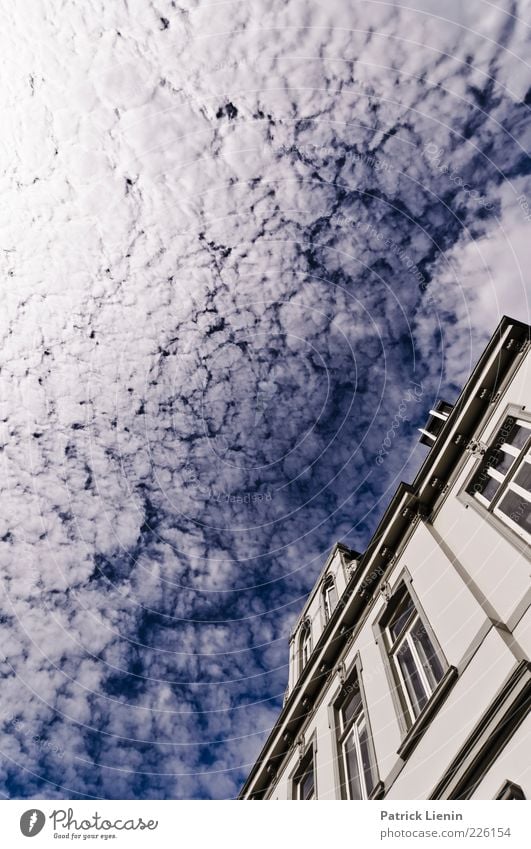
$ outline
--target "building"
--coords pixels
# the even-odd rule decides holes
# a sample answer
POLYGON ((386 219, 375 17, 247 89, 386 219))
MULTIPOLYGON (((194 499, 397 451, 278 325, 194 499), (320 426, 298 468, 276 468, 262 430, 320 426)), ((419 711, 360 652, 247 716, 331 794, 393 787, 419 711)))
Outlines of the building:
POLYGON ((363 555, 336 544, 294 628, 290 642, 289 682, 283 709, 239 796, 244 799, 514 799, 531 798, 531 579, 531 378, 530 327, 504 316, 454 406, 441 402, 432 411, 421 438, 431 448, 413 484, 400 484, 363 555))

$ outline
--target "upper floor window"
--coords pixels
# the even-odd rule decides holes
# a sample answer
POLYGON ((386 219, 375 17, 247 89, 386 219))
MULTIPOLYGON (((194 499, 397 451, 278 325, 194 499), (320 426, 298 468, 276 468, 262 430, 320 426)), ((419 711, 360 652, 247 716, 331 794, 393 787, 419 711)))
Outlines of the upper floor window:
POLYGON ((315 773, 313 747, 310 747, 309 751, 302 760, 300 765, 295 774, 293 781, 293 797, 298 800, 310 800, 316 798, 315 773))
POLYGON ((302 626, 299 641, 299 674, 302 672, 310 657, 312 649, 311 630, 310 622, 307 619, 302 626))
POLYGON ((375 758, 365 705, 357 675, 345 688, 346 693, 337 706, 337 732, 342 794, 344 798, 355 800, 368 799, 377 783, 375 758))
POLYGON ((328 622, 338 601, 338 596, 334 576, 328 576, 323 585, 322 595, 323 601, 323 606, 325 623, 328 622))
POLYGON ((531 544, 531 422, 511 415, 507 416, 492 442, 471 482, 467 488, 467 492, 486 509, 495 515, 527 542, 531 544))
POLYGON ((446 664, 426 621, 417 607, 405 583, 402 582, 392 597, 381 622, 387 651, 407 727, 411 726, 424 708, 444 673, 446 664))

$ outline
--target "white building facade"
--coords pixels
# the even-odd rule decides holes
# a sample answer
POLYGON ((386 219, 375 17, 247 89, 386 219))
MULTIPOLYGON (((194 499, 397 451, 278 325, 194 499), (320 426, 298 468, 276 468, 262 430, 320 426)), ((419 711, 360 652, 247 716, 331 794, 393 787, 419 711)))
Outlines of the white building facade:
POLYGON ((422 438, 431 448, 413 484, 401 483, 363 555, 336 544, 299 618, 291 638, 288 690, 282 712, 241 792, 241 799, 531 799, 531 379, 530 326, 504 317, 454 406, 440 402, 431 413, 422 438))

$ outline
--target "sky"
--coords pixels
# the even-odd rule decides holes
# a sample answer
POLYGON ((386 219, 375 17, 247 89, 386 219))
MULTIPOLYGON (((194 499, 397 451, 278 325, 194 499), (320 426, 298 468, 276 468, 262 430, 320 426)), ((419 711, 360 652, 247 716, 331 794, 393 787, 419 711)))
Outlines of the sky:
POLYGON ((235 797, 279 712, 287 682, 288 635, 335 541, 362 552, 400 480, 411 481, 427 452, 417 434, 437 398, 453 402, 503 313, 529 322, 531 206, 530 2, 334 0, 248 0, 244 2, 45 0, 31 8, 2 1, 0 150, 2 301, 0 318, 0 793, 3 798, 210 799, 235 797))

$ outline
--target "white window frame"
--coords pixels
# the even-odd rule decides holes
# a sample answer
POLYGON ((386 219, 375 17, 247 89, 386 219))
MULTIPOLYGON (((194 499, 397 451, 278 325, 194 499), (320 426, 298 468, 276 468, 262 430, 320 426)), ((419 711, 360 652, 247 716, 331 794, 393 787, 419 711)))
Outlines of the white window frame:
POLYGON ((317 783, 316 760, 316 746, 311 742, 292 775, 292 799, 300 801, 311 801, 317 799, 317 783), (313 791, 311 796, 306 799, 301 796, 303 779, 311 769, 313 777, 313 791))
POLYGON ((389 656, 399 680, 400 688, 404 698, 411 722, 415 722, 423 708, 417 710, 410 696, 405 677, 400 663, 398 659, 398 654, 403 645, 407 644, 415 665, 415 669, 422 685, 427 704, 436 686, 432 685, 427 676, 414 641, 411 634, 418 622, 424 627, 419 615, 414 607, 400 637, 393 644, 389 629, 386 629, 390 647, 389 656))
MULTIPOLYGON (((389 626, 393 618, 394 611, 390 613, 388 622, 381 628, 385 647, 385 654, 392 673, 392 679, 395 683, 397 699, 402 705, 402 716, 407 728, 411 728, 422 714, 439 684, 443 679, 448 669, 447 661, 433 633, 411 586, 411 582, 405 576, 398 581, 391 598, 391 602, 397 593, 409 595, 412 605, 412 609, 406 621, 398 638, 393 637, 389 626), (426 702, 417 712, 409 693, 406 681, 397 656, 399 650, 406 642, 414 662, 416 671, 425 692, 426 702), (443 673, 434 684, 430 681, 424 669, 422 661, 411 634, 419 622, 426 634, 443 673)), ((386 609, 381 618, 387 620, 386 609)), ((398 604, 402 603, 401 599, 398 604)))
POLYGON ((336 583, 333 576, 329 575, 326 579, 323 585, 322 597, 323 597, 324 618, 325 624, 329 621, 335 608, 338 603, 338 595, 336 583), (335 604, 331 603, 330 595, 333 594, 335 598, 335 604))
MULTIPOLYGON (((338 741, 344 776, 344 791, 347 799, 352 800, 350 784, 348 760, 346 746, 349 739, 353 740, 357 760, 358 772, 362 800, 368 799, 378 783, 377 772, 371 744, 371 733, 366 713, 363 695, 360 689, 360 709, 350 722, 345 725, 343 717, 342 707, 338 707, 338 723, 340 735, 338 741), (361 735, 364 728, 366 730, 368 753, 373 784, 372 791, 368 792, 363 764, 363 759, 361 747, 361 735)), ((356 682, 359 688, 359 681, 356 682)))
POLYGON ((310 659, 312 651, 312 642, 311 625, 307 620, 302 626, 299 641, 299 674, 301 674, 310 659))
POLYGON ((531 421, 517 416, 506 411, 493 435, 489 445, 489 451, 492 450, 499 432, 508 417, 514 418, 516 425, 524 428, 529 431, 528 437, 522 448, 517 448, 509 443, 504 442, 495 448, 503 451, 515 459, 507 471, 503 473, 492 467, 487 467, 485 473, 498 482, 500 486, 490 501, 478 492, 470 491, 478 475, 479 469, 475 469, 473 475, 465 488, 468 495, 480 504, 489 514, 493 515, 529 545, 531 545, 531 535, 499 507, 508 492, 512 490, 519 498, 531 503, 531 493, 513 481, 521 470, 524 464, 531 464, 531 421))

